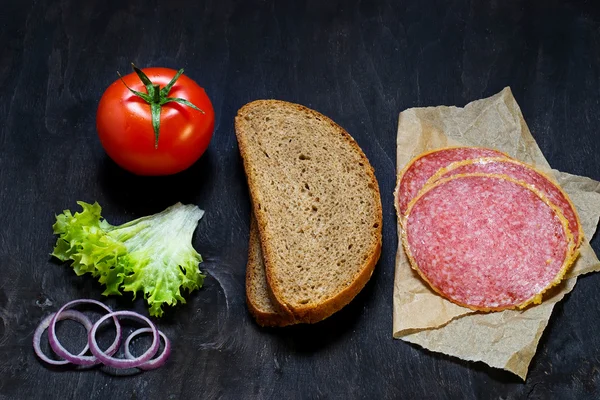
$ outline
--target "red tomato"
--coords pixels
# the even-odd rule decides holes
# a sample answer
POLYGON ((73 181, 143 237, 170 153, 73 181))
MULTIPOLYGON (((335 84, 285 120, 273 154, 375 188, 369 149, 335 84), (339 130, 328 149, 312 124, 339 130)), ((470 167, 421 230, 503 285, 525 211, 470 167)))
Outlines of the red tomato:
MULTIPOLYGON (((214 130, 214 111, 211 103, 203 88, 185 75, 181 75, 169 92, 167 97, 184 98, 205 112, 203 113, 188 106, 174 102, 165 103, 161 108, 160 125, 158 145, 155 149, 155 135, 152 122, 150 105, 133 93, 118 79, 107 88, 100 101, 97 113, 97 131, 103 147, 109 156, 124 169, 139 175, 169 175, 185 170, 193 164, 207 149, 214 130)), ((154 84, 158 84, 163 89, 178 71, 166 68, 147 68, 142 70, 154 84)), ((135 72, 122 78, 131 89, 147 94, 147 90, 135 72)))

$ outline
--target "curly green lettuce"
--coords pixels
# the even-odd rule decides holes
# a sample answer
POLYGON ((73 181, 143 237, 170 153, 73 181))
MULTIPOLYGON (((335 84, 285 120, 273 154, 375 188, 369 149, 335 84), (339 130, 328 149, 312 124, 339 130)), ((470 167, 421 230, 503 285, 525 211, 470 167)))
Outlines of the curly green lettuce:
POLYGON ((90 204, 79 201, 83 211, 73 214, 68 209, 56 217, 56 222, 53 226, 54 233, 59 236, 52 255, 62 261, 71 261, 71 266, 78 276, 88 273, 97 278, 106 288, 102 295, 122 295, 121 291, 136 293, 141 290, 149 306, 150 316, 162 317, 164 304, 171 306, 186 302, 179 289, 183 288, 190 292, 200 288, 205 277, 198 268, 203 259, 190 243, 193 233, 204 212, 194 205, 185 205, 178 203, 157 214, 140 218, 118 226, 113 226, 101 217, 101 208, 98 203, 90 204))

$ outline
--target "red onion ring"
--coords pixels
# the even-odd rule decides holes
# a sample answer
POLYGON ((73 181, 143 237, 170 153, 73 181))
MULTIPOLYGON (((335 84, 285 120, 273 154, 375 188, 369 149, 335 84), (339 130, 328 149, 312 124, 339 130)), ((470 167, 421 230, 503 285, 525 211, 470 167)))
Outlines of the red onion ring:
MULTIPOLYGON (((43 353, 41 349, 41 338, 43 333, 49 326, 51 322, 56 315, 56 312, 47 316, 39 325, 35 331, 33 337, 33 345, 35 353, 42 361, 52 365, 66 365, 71 363, 67 360, 55 360, 50 358, 43 353)), ((88 333, 92 327, 92 322, 83 313, 73 310, 66 310, 58 316, 57 321, 68 319, 78 322, 84 326, 88 333)), ((79 354, 80 357, 87 352, 89 348, 89 344, 86 343, 85 347, 79 354)))
MULTIPOLYGON (((158 333, 165 343, 163 351, 158 357, 147 362, 137 367, 138 368, 144 370, 150 370, 158 368, 164 365, 169 356, 171 352, 171 344, 167 337, 159 329, 158 333)), ((125 357, 128 359, 133 359, 135 358, 132 354, 129 349, 131 340, 138 335, 143 333, 152 332, 151 328, 140 328, 129 335, 126 340, 124 345, 125 357)))
MULTIPOLYGON (((94 304, 111 313, 113 311, 102 303, 98 301, 90 299, 81 299, 71 301, 62 306, 56 313, 50 322, 48 329, 48 335, 50 346, 57 355, 74 364, 88 366, 95 365, 101 363, 95 355, 91 356, 75 355, 66 350, 58 340, 56 334, 55 328, 56 322, 62 313, 69 308, 79 304, 94 304)), ((114 354, 118 349, 121 343, 122 329, 118 320, 115 316, 113 319, 115 324, 116 332, 115 340, 106 351, 106 354, 114 354)), ((91 330, 87 330, 89 335, 91 330)))
POLYGON ((116 311, 105 315, 96 321, 89 332, 88 339, 90 350, 102 363, 110 367, 122 369, 139 367, 152 359, 158 350, 160 343, 158 330, 154 324, 146 317, 138 313, 131 311, 116 311), (153 335, 153 340, 151 346, 145 353, 138 357, 131 359, 118 359, 113 357, 107 351, 105 352, 100 349, 96 340, 96 333, 99 327, 103 322, 112 317, 114 319, 118 316, 139 319, 148 324, 153 335))

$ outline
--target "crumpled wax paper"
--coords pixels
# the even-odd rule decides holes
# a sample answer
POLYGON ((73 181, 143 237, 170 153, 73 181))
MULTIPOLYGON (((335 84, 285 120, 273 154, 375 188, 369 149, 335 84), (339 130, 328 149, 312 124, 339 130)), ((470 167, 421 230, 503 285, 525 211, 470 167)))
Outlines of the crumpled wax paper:
POLYGON ((529 130, 509 87, 494 96, 470 103, 463 108, 445 106, 407 109, 400 114, 397 139, 397 171, 400 172, 411 159, 423 152, 447 146, 478 146, 498 149, 553 176, 570 197, 578 212, 585 235, 579 257, 562 283, 548 292, 541 304, 518 311, 509 310, 491 313, 481 313, 456 305, 433 292, 412 269, 400 241, 401 228, 398 223, 399 237, 394 286, 393 311, 393 336, 430 350, 470 361, 480 361, 493 367, 510 371, 525 380, 530 362, 534 355, 540 338, 548 322, 555 304, 574 288, 579 275, 600 270, 600 263, 588 241, 594 235, 600 215, 600 182, 587 178, 552 170, 529 130))

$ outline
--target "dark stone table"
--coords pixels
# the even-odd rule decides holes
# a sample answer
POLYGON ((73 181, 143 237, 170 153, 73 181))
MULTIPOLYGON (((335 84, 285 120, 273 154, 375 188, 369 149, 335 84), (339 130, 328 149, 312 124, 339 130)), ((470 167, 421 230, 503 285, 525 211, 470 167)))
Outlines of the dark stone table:
MULTIPOLYGON (((600 398, 600 275, 582 277, 576 288, 555 310, 524 383, 508 373, 425 351, 392 338, 392 300, 396 231, 392 192, 395 180, 395 138, 399 112, 409 107, 446 104, 460 106, 510 86, 540 147, 554 168, 600 180, 600 14, 593 1, 303 1, 7 1, 3 2, 0 27, 0 399, 253 399, 340 398, 515 399, 520 398, 593 399, 600 398), (240 106, 257 98, 276 98, 304 104, 331 117, 353 135, 373 164, 381 187, 384 216, 384 245, 379 265, 364 291, 345 309, 320 324, 279 329, 260 329, 247 312, 243 293, 249 222, 249 199, 233 128, 233 117, 240 106), (178 201, 197 204, 206 211, 192 242, 205 259, 200 268, 208 274, 204 287, 188 296, 188 303, 169 311, 157 324, 173 340, 173 353, 166 366, 158 370, 129 376, 117 376, 99 368, 83 371, 48 368, 37 360, 31 346, 32 333, 41 319, 69 300, 84 297, 101 299, 102 287, 90 276, 77 277, 71 269, 49 258, 55 240, 51 227, 56 214, 67 208, 76 209, 76 200, 99 201, 109 222, 120 223, 158 211, 178 201), (125 72, 132 61, 141 66, 185 67, 186 74, 207 89, 216 110, 216 131, 207 153, 189 171, 167 178, 140 178, 122 171, 104 154, 95 130, 95 111, 101 95, 119 71, 125 72)), ((142 298, 103 299, 111 308, 145 310, 142 298)), ((81 341, 73 331, 66 340, 81 341)), ((591 241, 598 252, 599 240, 591 241)))

